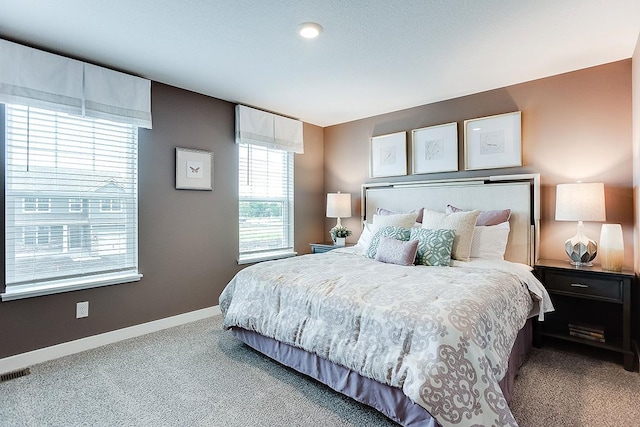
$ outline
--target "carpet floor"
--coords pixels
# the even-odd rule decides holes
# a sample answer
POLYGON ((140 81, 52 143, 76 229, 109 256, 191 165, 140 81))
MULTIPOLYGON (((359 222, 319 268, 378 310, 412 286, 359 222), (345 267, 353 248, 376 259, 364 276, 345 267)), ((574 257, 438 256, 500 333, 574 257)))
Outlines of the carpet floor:
MULTIPOLYGON (((221 316, 199 321, 32 366, 31 375, 0 383, 0 426, 315 426, 391 426, 395 424, 374 410, 334 392, 330 389, 251 350, 221 328, 221 316)), ((640 374, 625 371, 620 364, 561 349, 546 347, 533 350, 516 381, 515 396, 511 406, 520 426, 640 426, 640 374)))

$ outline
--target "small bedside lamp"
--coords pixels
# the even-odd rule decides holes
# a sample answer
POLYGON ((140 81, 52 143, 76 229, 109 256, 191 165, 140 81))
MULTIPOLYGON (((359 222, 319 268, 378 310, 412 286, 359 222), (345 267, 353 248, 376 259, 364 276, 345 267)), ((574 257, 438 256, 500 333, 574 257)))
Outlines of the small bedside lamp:
POLYGON ((597 253, 597 243, 585 236, 583 221, 596 221, 600 222, 606 220, 605 209, 604 183, 583 183, 579 182, 570 184, 557 184, 556 199, 556 208, 555 219, 559 221, 578 221, 577 234, 565 242, 565 251, 575 266, 590 266, 597 253))
POLYGON ((336 228, 341 226, 341 218, 346 218, 351 216, 351 193, 339 193, 327 193, 326 217, 331 218, 337 218, 336 228))

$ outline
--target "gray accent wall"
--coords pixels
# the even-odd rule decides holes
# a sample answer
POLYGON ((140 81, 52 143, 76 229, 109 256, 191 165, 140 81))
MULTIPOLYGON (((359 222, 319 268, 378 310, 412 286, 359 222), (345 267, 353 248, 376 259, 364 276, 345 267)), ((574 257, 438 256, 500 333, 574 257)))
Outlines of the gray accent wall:
MULTIPOLYGON (((152 86, 153 130, 139 129, 139 267, 144 277, 138 282, 32 298, 0 303, 0 358, 216 305, 222 289, 240 268, 236 262, 238 242, 237 185, 237 148, 234 137, 235 117, 235 104, 154 82, 152 86), (175 147, 214 151, 214 191, 175 190, 175 147), (89 318, 75 319, 75 304, 80 301, 89 301, 89 318)), ((300 253, 310 253, 308 243, 323 239, 324 210, 323 187, 323 129, 312 125, 304 124, 305 154, 295 156, 295 249, 300 253)))

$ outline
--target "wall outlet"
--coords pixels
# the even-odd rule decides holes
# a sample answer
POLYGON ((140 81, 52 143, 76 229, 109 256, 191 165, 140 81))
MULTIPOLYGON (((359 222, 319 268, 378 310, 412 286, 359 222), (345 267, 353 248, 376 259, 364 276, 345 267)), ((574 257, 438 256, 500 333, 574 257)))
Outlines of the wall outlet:
POLYGON ((89 304, 88 300, 83 302, 78 302, 76 305, 76 318, 83 318, 88 317, 89 313, 89 304))

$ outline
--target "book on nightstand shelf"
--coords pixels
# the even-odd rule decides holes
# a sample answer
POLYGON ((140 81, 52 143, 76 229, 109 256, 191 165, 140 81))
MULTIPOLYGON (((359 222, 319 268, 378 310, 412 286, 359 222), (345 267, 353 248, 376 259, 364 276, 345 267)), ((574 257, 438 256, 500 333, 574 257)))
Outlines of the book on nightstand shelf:
POLYGON ((569 323, 569 335, 580 338, 605 343, 604 328, 596 325, 592 325, 575 323, 569 323))

